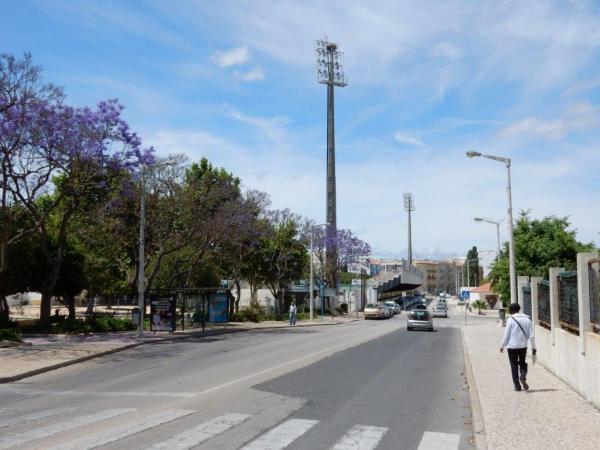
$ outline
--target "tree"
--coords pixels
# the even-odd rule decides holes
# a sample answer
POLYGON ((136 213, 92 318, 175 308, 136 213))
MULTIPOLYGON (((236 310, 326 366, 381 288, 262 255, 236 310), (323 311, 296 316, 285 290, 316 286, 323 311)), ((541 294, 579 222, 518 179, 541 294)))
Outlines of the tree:
POLYGON ((285 289, 292 281, 301 277, 308 262, 308 256, 304 245, 299 238, 300 217, 287 210, 276 210, 271 212, 270 222, 274 232, 267 237, 263 237, 260 251, 265 282, 276 301, 276 308, 278 313, 283 313, 285 309, 285 289))
POLYGON ((477 247, 473 246, 467 253, 465 263, 464 273, 468 277, 467 280, 468 286, 478 286, 479 282, 479 259, 477 247))
MULTIPOLYGON (((1 186, 0 209, 0 286, 7 283, 3 278, 8 269, 8 253, 11 247, 33 234, 50 211, 46 211, 39 216, 33 218, 25 205, 47 191, 51 176, 56 166, 53 158, 48 158, 48 151, 52 149, 52 118, 57 109, 61 107, 64 96, 62 90, 50 84, 43 84, 41 80, 41 69, 32 64, 31 54, 26 54, 21 61, 8 54, 0 54, 0 159, 1 171, 0 182, 1 186)), ((0 318, 8 318, 8 306, 3 292, 0 292, 0 318)))
POLYGON ((218 260, 225 278, 233 280, 236 291, 235 301, 231 305, 231 313, 239 311, 239 305, 241 294, 241 281, 244 275, 253 271, 248 265, 254 253, 258 252, 263 237, 269 229, 265 216, 269 203, 268 196, 264 193, 257 191, 249 191, 238 199, 236 218, 232 227, 228 231, 219 248, 218 260))
MULTIPOLYGON (((515 249, 515 266, 517 273, 530 276, 539 276, 547 278, 549 267, 563 267, 567 270, 576 269, 576 256, 578 252, 585 252, 594 250, 594 245, 590 243, 581 243, 576 238, 576 230, 569 229, 571 225, 567 217, 561 217, 549 216, 542 219, 531 219, 528 211, 522 211, 517 219, 513 232, 515 249)), ((501 295, 505 304, 510 298, 510 286, 508 244, 505 244, 505 248, 500 259, 494 263, 489 276, 493 290, 501 295)))
MULTIPOLYGON (((331 239, 335 239, 337 250, 337 258, 336 265, 333 269, 338 273, 346 270, 349 264, 357 261, 362 257, 370 255, 371 251, 370 245, 361 240, 353 234, 350 230, 341 229, 336 232, 331 239)), ((307 244, 310 240, 310 233, 313 233, 313 248, 315 255, 319 262, 319 266, 317 269, 317 277, 323 280, 327 279, 327 273, 324 272, 332 270, 326 267, 327 232, 325 227, 314 227, 314 224, 309 223, 304 226, 303 233, 303 241, 307 244)))

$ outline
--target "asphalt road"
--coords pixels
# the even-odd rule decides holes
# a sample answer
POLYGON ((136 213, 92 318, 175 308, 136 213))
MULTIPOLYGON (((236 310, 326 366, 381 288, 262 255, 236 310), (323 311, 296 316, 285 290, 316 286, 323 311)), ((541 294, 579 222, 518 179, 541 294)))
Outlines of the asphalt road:
POLYGON ((463 353, 458 326, 461 318, 435 319, 436 332, 406 331, 405 312, 400 316, 384 321, 364 321, 335 326, 256 331, 144 346, 6 385, 0 385, 0 448, 71 449, 97 448, 126 449, 150 448, 255 449, 440 449, 472 448, 469 400, 463 373, 463 353))

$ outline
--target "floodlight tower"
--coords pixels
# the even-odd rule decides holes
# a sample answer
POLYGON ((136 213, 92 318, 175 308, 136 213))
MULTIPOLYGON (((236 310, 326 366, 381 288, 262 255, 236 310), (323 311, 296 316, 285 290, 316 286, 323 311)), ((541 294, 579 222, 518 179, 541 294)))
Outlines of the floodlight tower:
POLYGON ((411 212, 415 210, 414 198, 412 193, 404 193, 403 198, 404 196, 404 209, 408 214, 408 265, 411 266, 412 264, 412 244, 411 221, 411 212))
POLYGON ((327 245, 326 253, 327 269, 327 283, 329 288, 337 288, 337 245, 335 237, 337 233, 336 200, 335 150, 334 109, 334 87, 343 87, 347 85, 343 67, 343 53, 337 50, 337 45, 326 40, 317 40, 316 57, 317 78, 319 83, 327 85, 327 164, 326 187, 326 199, 327 245))

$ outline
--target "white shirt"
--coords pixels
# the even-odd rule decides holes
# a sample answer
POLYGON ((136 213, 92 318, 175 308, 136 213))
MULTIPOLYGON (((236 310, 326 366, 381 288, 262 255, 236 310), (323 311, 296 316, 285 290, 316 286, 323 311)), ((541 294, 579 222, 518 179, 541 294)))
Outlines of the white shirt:
POLYGON ((531 342, 532 349, 536 348, 535 343, 534 328, 532 322, 526 314, 518 313, 509 317, 507 321, 503 339, 501 344, 501 348, 515 349, 516 348, 527 348, 529 339, 531 342))
POLYGON ((296 313, 297 309, 296 305, 290 305, 290 309, 289 312, 292 313, 296 313))

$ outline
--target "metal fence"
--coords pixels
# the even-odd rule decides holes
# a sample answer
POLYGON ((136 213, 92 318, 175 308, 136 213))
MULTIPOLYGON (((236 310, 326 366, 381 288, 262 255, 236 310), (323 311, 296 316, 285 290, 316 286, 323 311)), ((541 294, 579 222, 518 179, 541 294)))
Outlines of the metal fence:
POLYGON ((558 286, 559 320, 562 328, 574 333, 578 333, 579 327, 579 313, 578 304, 577 281, 577 271, 569 271, 567 272, 563 272, 558 275, 558 286))
POLYGON ((589 265, 589 290, 590 312, 590 319, 593 331, 600 334, 600 279, 600 264, 596 262, 589 265))
POLYGON ((522 288, 523 304, 523 312, 531 318, 532 316, 532 310, 531 291, 531 287, 529 286, 523 286, 522 288))
POLYGON ((550 295, 549 282, 545 280, 538 283, 538 321, 540 325, 546 328, 550 329, 551 325, 550 300, 550 295))

